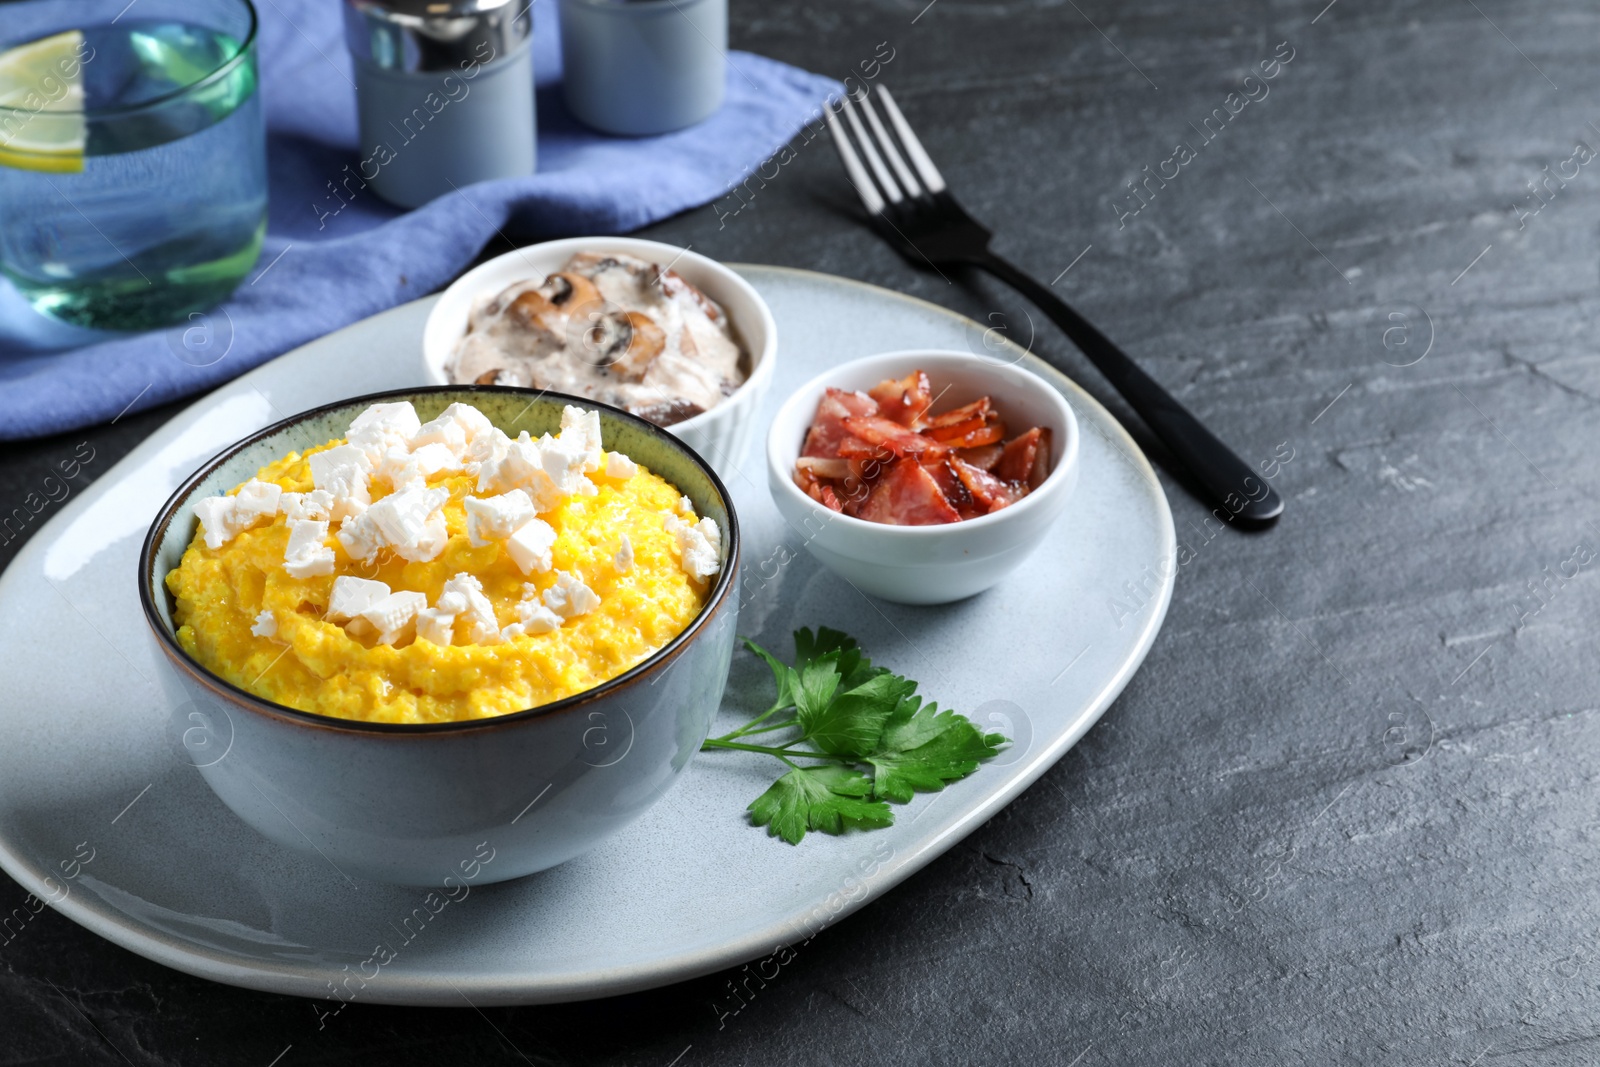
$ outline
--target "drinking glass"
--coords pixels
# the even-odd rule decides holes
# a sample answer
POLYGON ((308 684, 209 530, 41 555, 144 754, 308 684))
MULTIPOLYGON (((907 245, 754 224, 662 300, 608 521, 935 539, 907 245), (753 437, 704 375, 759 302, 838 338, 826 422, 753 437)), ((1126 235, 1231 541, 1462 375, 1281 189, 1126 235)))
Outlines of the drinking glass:
POLYGON ((225 299, 254 266, 267 225, 265 143, 255 47, 257 15, 249 0, 0 0, 0 269, 38 311, 68 323, 113 330, 149 329, 176 323, 225 299))

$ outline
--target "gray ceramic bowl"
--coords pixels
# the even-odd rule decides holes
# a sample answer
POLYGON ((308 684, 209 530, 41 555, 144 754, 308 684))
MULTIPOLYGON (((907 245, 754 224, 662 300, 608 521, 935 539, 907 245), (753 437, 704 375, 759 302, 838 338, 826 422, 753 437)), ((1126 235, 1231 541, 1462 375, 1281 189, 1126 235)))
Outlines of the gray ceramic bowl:
POLYGON ((506 880, 546 869, 584 852, 641 814, 661 797, 699 749, 720 703, 735 642, 739 529, 726 489, 705 461, 669 433, 627 413, 558 394, 506 388, 457 386, 396 391, 345 400, 288 418, 225 451, 188 480, 162 508, 143 544, 138 575, 140 597, 154 640, 162 652, 175 741, 227 807, 252 827, 282 845, 321 857, 345 875, 401 884, 441 886, 506 880), (286 453, 341 437, 353 416, 374 402, 410 400, 425 422, 456 400, 473 404, 505 431, 555 432, 567 402, 600 410, 604 447, 630 455, 673 484, 724 530, 722 570, 701 613, 668 646, 613 681, 561 701, 497 718, 424 725, 353 722, 294 710, 251 695, 198 665, 177 645, 165 575, 178 564, 196 529, 194 502, 229 490, 286 453))

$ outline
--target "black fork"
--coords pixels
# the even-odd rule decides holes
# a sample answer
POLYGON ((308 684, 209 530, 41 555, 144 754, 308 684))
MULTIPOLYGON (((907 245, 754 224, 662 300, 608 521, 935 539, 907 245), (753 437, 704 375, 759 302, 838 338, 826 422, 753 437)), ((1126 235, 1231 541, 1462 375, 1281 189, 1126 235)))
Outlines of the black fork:
POLYGON ((1114 343, 1042 284, 990 250, 991 232, 961 207, 885 87, 880 85, 870 94, 879 98, 895 136, 890 134, 868 94, 841 99, 838 111, 829 110, 827 120, 835 145, 851 181, 877 230, 914 265, 964 265, 984 270, 1021 293, 1047 314, 1087 356, 1215 501, 1243 523, 1257 525, 1273 522, 1284 511, 1280 495, 1114 343))

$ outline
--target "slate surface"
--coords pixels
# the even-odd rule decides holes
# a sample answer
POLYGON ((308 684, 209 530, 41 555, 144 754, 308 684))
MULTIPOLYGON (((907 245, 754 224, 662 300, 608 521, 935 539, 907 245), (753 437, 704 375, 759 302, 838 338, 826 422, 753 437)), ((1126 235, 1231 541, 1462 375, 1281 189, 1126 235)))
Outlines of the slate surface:
MULTIPOLYGON (((184 1064, 524 1062, 537 1064, 964 1063, 1580 1064, 1592 1061, 1599 1038, 1596 860, 1597 659, 1584 623, 1600 603, 1600 474, 1593 460, 1600 370, 1595 354, 1597 177, 1582 157, 1600 138, 1600 72, 1590 66, 1600 15, 1570 0, 1219 2, 1068 0, 822 0, 781 7, 734 0, 734 44, 841 78, 893 49, 881 72, 967 205, 1003 234, 999 247, 1075 302, 1252 461, 1265 463, 1289 503, 1285 521, 1264 536, 1220 529, 1175 478, 1163 472, 1186 553, 1165 631, 1127 692, 1071 755, 991 823, 896 891, 810 943, 765 986, 732 973, 630 998, 554 1008, 436 1011, 353 1007, 321 1031, 310 1004, 214 986, 142 961, 46 911, 0 951, 0 1064, 184 1064), (1247 71, 1287 41, 1294 59, 1237 111, 1247 71), (1133 216, 1125 185, 1147 166, 1174 176, 1133 216), (1196 129, 1215 107, 1228 122, 1209 144, 1196 129), (1183 140, 1196 158, 1163 165, 1183 140)), ((998 287, 914 271, 860 227, 830 147, 815 139, 742 194, 648 231, 713 256, 826 270, 919 294, 1027 338, 1029 308, 998 287)), ((169 408, 92 432, 0 450, 0 503, 9 511, 86 440, 96 455, 78 477, 91 480, 171 412, 169 408)), ((1126 410, 1036 312, 1036 349, 1065 356, 1113 411, 1126 410)), ((1030 655, 1064 655, 1040 633, 1018 638, 1030 655)))

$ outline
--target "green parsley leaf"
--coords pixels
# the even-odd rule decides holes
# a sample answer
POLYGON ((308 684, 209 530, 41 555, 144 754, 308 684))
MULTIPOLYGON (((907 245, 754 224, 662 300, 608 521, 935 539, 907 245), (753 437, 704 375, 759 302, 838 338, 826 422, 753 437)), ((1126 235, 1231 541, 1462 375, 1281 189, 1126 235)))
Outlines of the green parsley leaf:
POLYGON ((833 652, 838 652, 839 672, 846 688, 855 687, 882 669, 874 667, 861 650, 855 639, 839 631, 821 626, 814 637, 808 628, 803 628, 794 634, 796 650, 796 669, 802 669, 808 662, 833 652))
POLYGON ((797 714, 805 732, 810 733, 805 723, 828 711, 842 680, 838 670, 838 653, 830 653, 804 664, 797 672, 793 696, 797 714))
POLYGON ((736 750, 778 758, 792 769, 748 806, 752 823, 794 845, 812 830, 838 835, 850 828, 873 829, 891 825, 893 818, 888 802, 908 803, 916 792, 936 791, 974 771, 980 762, 993 757, 1008 740, 999 734, 983 734, 969 719, 918 698, 916 682, 871 663, 854 639, 839 631, 820 627, 816 633, 804 628, 794 634, 796 654, 792 667, 747 638, 744 645, 770 666, 777 690, 776 703, 740 728, 702 743, 703 750, 736 750), (795 759, 826 761, 818 766, 798 766, 795 759), (778 715, 792 707, 793 717, 778 715))
POLYGON ((774 706, 780 709, 793 706, 795 702, 794 693, 798 683, 798 676, 794 670, 752 640, 745 638, 743 642, 747 649, 759 656, 767 663, 774 676, 778 693, 774 706))
POLYGON ((856 770, 838 764, 812 768, 797 768, 780 778, 748 807, 752 822, 755 826, 767 826, 769 835, 779 837, 791 844, 797 844, 810 829, 838 836, 849 828, 875 829, 893 824, 893 815, 887 803, 868 798, 872 790, 871 780, 856 770))
POLYGON ((895 719, 884 731, 882 747, 863 760, 873 768, 873 792, 876 797, 902 803, 909 802, 916 791, 931 792, 941 791, 946 783, 970 775, 981 761, 994 757, 1006 740, 1001 734, 983 734, 970 720, 950 710, 939 712, 936 703, 918 707, 919 701, 906 699, 898 709, 895 719), (900 714, 907 708, 913 709, 907 717, 900 714))
POLYGON ((805 738, 830 755, 860 757, 878 749, 885 723, 900 702, 914 691, 916 683, 883 670, 858 685, 839 693, 825 707, 812 711, 800 710, 799 719, 805 738))

